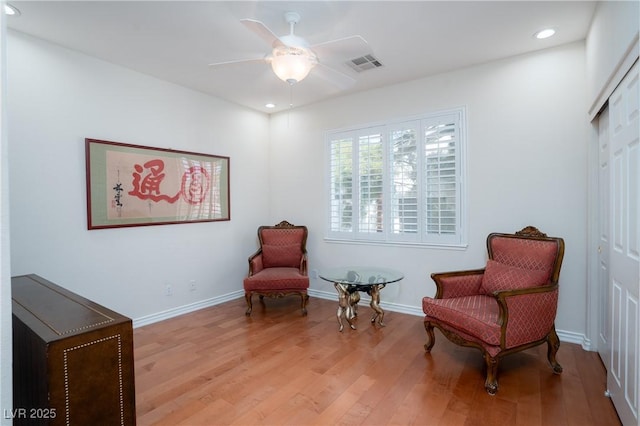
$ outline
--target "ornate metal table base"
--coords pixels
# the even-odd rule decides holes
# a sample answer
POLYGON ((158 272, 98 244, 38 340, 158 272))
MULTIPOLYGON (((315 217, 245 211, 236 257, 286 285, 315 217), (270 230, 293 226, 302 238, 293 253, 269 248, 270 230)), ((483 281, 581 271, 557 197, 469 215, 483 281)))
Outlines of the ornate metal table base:
POLYGON ((376 319, 381 327, 386 326, 383 322, 384 312, 379 305, 380 301, 380 291, 387 284, 348 284, 335 282, 334 285, 338 293, 339 299, 339 306, 337 312, 337 318, 339 325, 339 331, 342 332, 344 328, 342 318, 345 318, 351 329, 356 329, 352 321, 357 315, 357 309, 360 298, 359 291, 366 291, 371 298, 370 306, 374 312, 371 318, 371 323, 375 325, 376 319))
POLYGON ((365 291, 371 298, 370 305, 373 311, 371 322, 374 326, 376 322, 384 328, 384 312, 380 306, 380 291, 389 284, 397 282, 403 279, 403 274, 397 270, 372 266, 347 266, 327 269, 319 273, 319 277, 324 280, 333 283, 339 297, 338 304, 337 317, 340 332, 344 330, 343 317, 352 329, 356 329, 353 319, 358 316, 358 304, 360 300, 360 292, 365 291))

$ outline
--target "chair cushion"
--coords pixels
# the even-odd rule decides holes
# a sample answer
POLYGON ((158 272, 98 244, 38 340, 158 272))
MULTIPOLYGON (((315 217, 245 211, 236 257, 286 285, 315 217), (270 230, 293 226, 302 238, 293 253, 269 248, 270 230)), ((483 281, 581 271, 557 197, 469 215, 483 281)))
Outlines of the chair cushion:
POLYGON ((290 267, 299 268, 302 254, 300 243, 296 244, 279 245, 265 244, 262 247, 263 268, 286 267, 290 267))
POLYGON ((490 296, 484 295, 469 296, 443 299, 435 299, 427 297, 423 298, 422 303, 423 311, 428 319, 433 319, 449 325, 455 329, 462 330, 478 339, 491 345, 500 345, 500 327, 498 324, 499 308, 496 299, 490 296))
POLYGON ((491 294, 496 291, 501 290, 511 290, 534 287, 545 284, 549 275, 546 270, 530 269, 524 269, 508 265, 492 260, 488 260, 479 292, 486 294, 491 294))
POLYGON ((547 274, 545 282, 551 277, 558 251, 558 243, 554 241, 519 238, 511 238, 496 236, 490 239, 490 243, 492 250, 492 259, 503 264, 533 270, 544 270, 547 274))
POLYGON ((268 244, 271 245, 283 245, 296 244, 301 245, 301 244, 305 238, 306 229, 302 227, 286 228, 273 228, 269 227, 261 230, 260 233, 261 244, 264 245, 268 244))
POLYGON ((253 291, 264 290, 262 291, 275 290, 296 290, 307 289, 309 286, 309 277, 301 274, 298 268, 274 267, 263 270, 251 276, 244 279, 244 286, 245 290, 253 291))

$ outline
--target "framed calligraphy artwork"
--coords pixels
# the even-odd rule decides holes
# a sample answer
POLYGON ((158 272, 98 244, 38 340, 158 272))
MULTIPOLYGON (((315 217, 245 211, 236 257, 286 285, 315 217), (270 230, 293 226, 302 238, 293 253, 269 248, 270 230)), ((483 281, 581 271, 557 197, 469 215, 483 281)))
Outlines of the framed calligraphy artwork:
POLYGON ((149 147, 91 139, 85 139, 86 159, 88 229, 171 224, 230 220, 229 157, 182 151, 149 147))

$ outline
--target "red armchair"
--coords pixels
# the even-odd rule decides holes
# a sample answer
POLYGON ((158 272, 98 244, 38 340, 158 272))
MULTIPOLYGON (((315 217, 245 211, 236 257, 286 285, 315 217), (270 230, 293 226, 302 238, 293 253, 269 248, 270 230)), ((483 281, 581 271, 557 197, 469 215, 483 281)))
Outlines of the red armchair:
POLYGON ((435 344, 434 326, 438 328, 450 340, 459 345, 477 348, 482 351, 486 366, 485 390, 490 394, 495 394, 498 389, 497 375, 499 362, 502 357, 546 342, 548 346, 547 357, 554 373, 559 374, 563 370, 555 358, 560 344, 554 325, 558 298, 558 281, 564 253, 564 241, 560 238, 550 238, 534 227, 527 227, 514 234, 490 234, 487 239, 488 259, 485 269, 431 274, 437 288, 435 298, 424 297, 422 303, 427 340, 424 348, 428 354, 435 344))
POLYGON ((248 277, 244 279, 244 287, 247 306, 246 315, 250 317, 252 310, 252 294, 258 294, 261 301, 266 297, 282 297, 290 295, 300 295, 302 315, 306 315, 308 298, 307 290, 309 286, 309 279, 307 273, 307 262, 306 243, 308 232, 306 226, 295 226, 285 220, 274 226, 261 226, 258 230, 258 236, 260 247, 254 254, 249 257, 249 270, 248 277))

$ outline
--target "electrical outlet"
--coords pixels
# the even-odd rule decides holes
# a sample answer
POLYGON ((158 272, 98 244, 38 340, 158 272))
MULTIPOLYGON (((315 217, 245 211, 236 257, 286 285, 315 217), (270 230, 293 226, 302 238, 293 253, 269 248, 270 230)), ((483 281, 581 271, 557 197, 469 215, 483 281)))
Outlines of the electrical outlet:
POLYGON ((189 283, 189 287, 190 291, 196 291, 197 287, 196 284, 196 280, 191 280, 189 283))
POLYGON ((164 294, 167 296, 171 296, 173 294, 173 290, 171 284, 165 284, 165 289, 164 294))

